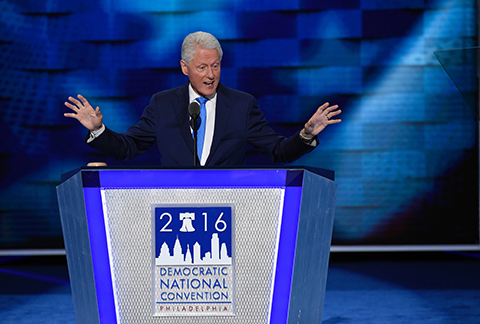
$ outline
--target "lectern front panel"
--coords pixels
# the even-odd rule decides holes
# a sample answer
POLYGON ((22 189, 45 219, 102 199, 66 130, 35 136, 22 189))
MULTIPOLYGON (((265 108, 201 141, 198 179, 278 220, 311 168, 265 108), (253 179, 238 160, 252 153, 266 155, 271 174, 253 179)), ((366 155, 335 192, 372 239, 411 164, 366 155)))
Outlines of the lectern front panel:
MULTIPOLYGON (((115 189, 103 188, 102 194, 107 241, 110 258, 113 287, 118 323, 258 323, 264 324, 268 321, 270 307, 269 303, 276 257, 279 225, 281 221, 284 192, 283 188, 204 188, 200 191, 192 188, 138 189, 115 189), (209 281, 218 267, 206 264, 203 268, 203 275, 199 274, 200 270, 191 271, 195 265, 185 266, 159 266, 154 263, 157 256, 154 251, 155 235, 152 231, 152 207, 160 206, 182 207, 187 211, 199 206, 234 206, 234 240, 233 270, 227 277, 227 283, 220 280, 214 288, 215 282, 209 281)), ((192 228, 203 227, 204 220, 198 212, 192 228)), ((169 253, 174 254, 172 245, 169 253)), ((187 247, 181 248, 186 253, 187 247)), ((188 248, 193 252, 193 246, 188 248)))

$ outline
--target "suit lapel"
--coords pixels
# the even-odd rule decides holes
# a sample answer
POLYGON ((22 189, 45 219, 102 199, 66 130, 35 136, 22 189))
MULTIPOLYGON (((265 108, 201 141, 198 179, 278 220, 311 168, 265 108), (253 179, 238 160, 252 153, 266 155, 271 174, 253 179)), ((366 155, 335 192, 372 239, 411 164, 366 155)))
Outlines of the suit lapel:
POLYGON ((176 97, 173 103, 173 108, 174 108, 179 128, 184 139, 192 154, 193 154, 193 140, 189 124, 188 106, 189 102, 188 87, 188 82, 177 89, 176 93, 176 97))

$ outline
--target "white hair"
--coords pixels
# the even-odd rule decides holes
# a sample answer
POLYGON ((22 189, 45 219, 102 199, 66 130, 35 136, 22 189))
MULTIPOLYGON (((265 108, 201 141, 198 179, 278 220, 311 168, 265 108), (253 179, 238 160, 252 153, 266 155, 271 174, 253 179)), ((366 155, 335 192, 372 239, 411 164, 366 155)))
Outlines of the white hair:
POLYGON ((188 66, 198 48, 207 49, 216 49, 218 53, 221 61, 223 55, 223 51, 219 42, 212 34, 204 32, 198 31, 199 32, 192 33, 186 36, 183 42, 181 52, 181 56, 188 66))

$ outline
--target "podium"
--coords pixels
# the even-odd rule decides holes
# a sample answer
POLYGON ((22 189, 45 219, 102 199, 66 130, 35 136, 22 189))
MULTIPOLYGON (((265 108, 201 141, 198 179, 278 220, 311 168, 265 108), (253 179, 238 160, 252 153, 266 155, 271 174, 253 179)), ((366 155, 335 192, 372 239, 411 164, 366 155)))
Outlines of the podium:
POLYGON ((337 185, 333 180, 333 171, 301 167, 257 169, 242 168, 234 169, 153 169, 97 168, 84 167, 62 177, 62 182, 57 188, 57 193, 77 323, 146 323, 245 323, 275 323, 321 323, 334 214, 337 185))

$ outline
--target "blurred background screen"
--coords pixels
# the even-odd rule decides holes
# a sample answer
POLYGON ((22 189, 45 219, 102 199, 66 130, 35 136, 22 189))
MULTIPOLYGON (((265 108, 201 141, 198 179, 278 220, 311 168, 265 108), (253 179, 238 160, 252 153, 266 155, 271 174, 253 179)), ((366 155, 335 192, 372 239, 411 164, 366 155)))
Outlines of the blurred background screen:
MULTIPOLYGON (((224 51, 221 83, 253 94, 274 129, 286 136, 298 131, 318 107, 326 101, 341 106, 343 123, 327 128, 320 136, 320 147, 295 163, 334 170, 339 185, 333 239, 333 246, 380 246, 479 245, 478 121, 433 54, 435 50, 478 46, 477 5, 474 0, 400 0, 396 1, 364 0, 286 0, 282 1, 224 0, 199 1, 187 0, 105 0, 55 1, 5 0, 0 2, 0 96, 1 114, 0 175, 0 249, 62 249, 63 241, 55 190, 62 174, 93 161, 104 161, 110 166, 153 166, 161 164, 155 147, 131 161, 110 160, 83 143, 87 132, 77 121, 62 116, 68 110, 63 104, 69 96, 84 95, 95 106, 100 106, 107 126, 121 133, 136 123, 153 93, 184 84, 187 80, 179 68, 181 42, 188 33, 200 30, 212 33, 220 40, 224 51)), ((247 165, 268 165, 266 158, 251 149, 247 159, 247 165)), ((478 97, 478 85, 475 80, 465 87, 467 94, 478 97)), ((475 66, 466 63, 458 68, 475 74, 475 66)))

